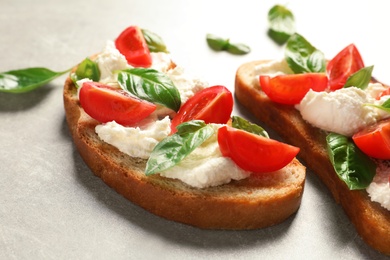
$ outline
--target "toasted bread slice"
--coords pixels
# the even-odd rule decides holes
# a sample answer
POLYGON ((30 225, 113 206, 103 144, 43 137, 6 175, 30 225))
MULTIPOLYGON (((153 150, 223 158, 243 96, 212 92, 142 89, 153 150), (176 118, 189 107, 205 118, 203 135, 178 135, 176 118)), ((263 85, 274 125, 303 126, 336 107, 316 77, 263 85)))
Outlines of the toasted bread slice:
POLYGON ((167 219, 206 229, 257 229, 280 223, 297 211, 300 205, 304 187, 306 170, 304 166, 295 159, 288 165, 279 171, 252 177, 216 187, 201 189, 191 187, 178 180, 166 178, 159 175, 146 176, 144 172, 146 160, 129 156, 121 152, 116 148, 102 141, 95 132, 95 126, 100 123, 86 114, 79 104, 76 87, 69 77, 65 83, 63 95, 67 122, 75 144, 81 156, 90 169, 107 184, 129 200, 154 214, 167 219))
POLYGON ((261 89, 258 81, 255 76, 255 67, 265 61, 253 61, 241 65, 236 72, 235 85, 235 94, 239 102, 245 107, 257 118, 276 131, 284 141, 293 145, 301 148, 299 156, 305 161, 307 167, 314 171, 330 190, 336 202, 340 204, 354 225, 357 231, 366 243, 382 253, 390 254, 390 212, 377 203, 370 200, 368 193, 364 190, 355 190, 351 191, 337 175, 328 157, 326 149, 326 133, 312 126, 303 120, 299 112, 293 106, 277 104, 271 101, 261 89))

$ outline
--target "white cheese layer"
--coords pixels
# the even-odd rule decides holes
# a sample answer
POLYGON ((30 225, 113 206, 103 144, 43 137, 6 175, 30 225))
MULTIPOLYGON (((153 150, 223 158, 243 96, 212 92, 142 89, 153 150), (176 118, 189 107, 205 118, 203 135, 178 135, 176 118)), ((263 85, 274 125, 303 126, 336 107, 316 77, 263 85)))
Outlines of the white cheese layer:
POLYGON ((351 136, 358 131, 380 119, 380 115, 374 107, 364 105, 368 103, 374 103, 373 99, 367 92, 355 87, 351 87, 347 88, 343 88, 332 92, 317 92, 310 90, 297 107, 305 120, 316 127, 326 131, 333 132, 347 136, 351 136))
POLYGON ((152 151, 157 144, 170 134, 170 120, 168 116, 163 119, 149 124, 142 128, 138 127, 125 127, 115 122, 110 122, 96 126, 95 130, 98 135, 103 141, 116 147, 122 152, 131 156, 145 159, 149 158, 152 151))
POLYGON ((389 181, 390 175, 390 165, 388 165, 384 163, 380 163, 378 166, 375 177, 371 183, 366 189, 372 201, 378 202, 379 203, 385 208, 390 211, 390 185, 389 181))
POLYGON ((126 58, 117 50, 113 41, 107 41, 105 46, 102 52, 98 54, 96 61, 98 65, 100 72, 100 82, 106 84, 116 84, 117 80, 116 75, 114 72, 118 70, 123 70, 131 67, 127 62, 126 58))

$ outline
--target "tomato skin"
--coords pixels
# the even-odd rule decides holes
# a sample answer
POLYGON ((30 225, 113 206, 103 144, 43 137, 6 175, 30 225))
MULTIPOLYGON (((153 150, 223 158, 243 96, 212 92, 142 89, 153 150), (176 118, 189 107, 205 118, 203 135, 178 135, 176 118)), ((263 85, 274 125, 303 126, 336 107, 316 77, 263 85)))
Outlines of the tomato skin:
POLYGON ((278 103, 292 105, 299 104, 308 91, 311 89, 315 91, 324 91, 327 87, 328 83, 328 79, 326 73, 306 73, 302 74, 295 74, 281 75, 273 77, 265 76, 261 75, 259 79, 261 88, 271 100, 278 103))
POLYGON ((192 97, 186 101, 172 120, 171 125, 171 133, 176 133, 176 126, 184 122, 192 120, 202 120, 206 123, 216 123, 223 124, 227 123, 230 118, 233 108, 233 96, 231 92, 225 87, 220 85, 210 87, 206 88, 198 92, 192 97))
POLYGON ((126 92, 122 90, 111 88, 111 87, 100 83, 92 82, 84 82, 79 93, 79 98, 81 106, 85 111, 89 115, 100 122, 104 123, 112 121, 115 121, 119 124, 126 126, 130 126, 134 125, 151 114, 156 109, 156 105, 152 103, 132 97, 126 92))
POLYGON ((352 136, 352 138, 358 148, 367 155, 374 158, 386 160, 390 160, 390 119, 386 119, 381 121, 380 121, 375 124, 370 126, 366 128, 352 136))
POLYGON ((346 82, 349 76, 361 69, 364 68, 364 63, 360 54, 358 50, 354 44, 350 44, 338 53, 333 59, 328 62, 326 69, 327 73, 329 77, 329 89, 332 91, 342 88, 346 82))
POLYGON ((295 156, 299 153, 300 149, 296 147, 271 139, 228 126, 224 126, 218 129, 218 141, 221 152, 223 156, 231 158, 241 169, 255 173, 266 173, 276 171, 282 168, 292 161, 295 156))
POLYGON ((141 30, 138 26, 130 26, 123 31, 118 37, 115 41, 116 47, 122 55, 124 55, 128 63, 134 67, 143 67, 147 68, 151 66, 152 62, 152 58, 148 47, 141 30))

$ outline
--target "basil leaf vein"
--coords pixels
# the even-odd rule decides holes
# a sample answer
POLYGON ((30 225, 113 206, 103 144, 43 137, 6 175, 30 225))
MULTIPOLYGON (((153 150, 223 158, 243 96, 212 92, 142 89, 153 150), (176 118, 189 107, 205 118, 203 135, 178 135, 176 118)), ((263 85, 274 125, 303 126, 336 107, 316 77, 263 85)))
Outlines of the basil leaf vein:
POLYGON ((300 34, 294 33, 288 40, 286 45, 285 54, 285 58, 289 66, 294 73, 300 73, 321 72, 325 72, 325 56, 321 51, 317 49, 309 42, 302 36, 300 34))
POLYGON ((138 97, 145 100, 162 105, 171 109, 175 111, 178 111, 181 105, 180 93, 171 80, 167 75, 163 73, 153 69, 137 68, 133 68, 118 72, 118 82, 122 89, 126 90, 138 97))
POLYGON ((376 172, 376 165, 370 158, 357 148, 351 139, 345 136, 333 133, 331 133, 326 137, 328 154, 334 168, 340 179, 344 181, 350 190, 365 189, 372 181, 376 172))
POLYGON ((46 68, 40 67, 36 67, 32 68, 29 68, 4 72, 0 73, 0 92, 18 93, 22 93, 31 91, 48 83, 58 77, 68 72, 71 69, 64 71, 60 72, 56 72, 46 68))
POLYGON ((269 26, 268 35, 276 42, 280 44, 284 44, 288 40, 291 35, 295 33, 295 19, 293 14, 290 10, 285 7, 281 5, 275 5, 269 10, 268 14, 268 18, 269 26))
POLYGON ((214 134, 214 130, 212 126, 205 124, 204 121, 195 120, 193 121, 186 122, 178 126, 178 131, 174 134, 165 138, 161 142, 156 145, 149 158, 146 165, 145 174, 149 175, 164 171, 176 165, 186 157, 194 150, 214 134))

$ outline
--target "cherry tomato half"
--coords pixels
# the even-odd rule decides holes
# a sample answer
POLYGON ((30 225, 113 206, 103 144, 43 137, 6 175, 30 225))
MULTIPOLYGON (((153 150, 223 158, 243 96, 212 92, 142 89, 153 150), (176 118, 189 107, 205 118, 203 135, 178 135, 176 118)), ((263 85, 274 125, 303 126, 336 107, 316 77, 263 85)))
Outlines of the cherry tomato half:
POLYGON ((271 139, 228 126, 224 126, 218 129, 218 141, 221 152, 223 156, 231 158, 238 166, 245 170, 255 173, 261 173, 272 172, 281 169, 293 160, 300 150, 299 148, 271 139))
POLYGON ((142 32, 140 28, 136 26, 130 26, 123 31, 118 37, 115 41, 116 47, 122 55, 124 55, 128 63, 134 67, 144 67, 146 68, 151 66, 152 60, 149 49, 145 40, 142 32))
POLYGON ((327 87, 328 83, 328 79, 325 73, 306 73, 304 74, 295 74, 281 75, 273 77, 265 76, 260 76, 260 85, 262 89, 265 93, 272 101, 283 104, 287 104, 292 105, 300 103, 300 102, 309 90, 311 89, 315 91, 324 91, 327 87))
POLYGON ((354 44, 350 44, 337 54, 327 65, 326 70, 328 74, 329 78, 329 89, 333 91, 342 88, 346 82, 349 76, 361 69, 364 68, 364 63, 360 54, 358 50, 354 44))
POLYGON ((355 134, 352 138, 355 143, 358 147, 362 151, 369 156, 374 158, 387 160, 390 159, 390 119, 385 119, 371 126, 370 126, 355 134))
POLYGON ((198 92, 192 97, 187 100, 179 110, 175 117, 172 119, 171 126, 171 132, 174 133, 176 132, 176 126, 184 122, 192 120, 203 120, 207 123, 216 123, 223 124, 227 123, 230 118, 233 108, 233 97, 231 92, 225 87, 220 85, 210 87, 206 88, 198 92))
POLYGON ((126 126, 130 126, 135 124, 150 115, 156 108, 155 104, 133 97, 128 93, 122 90, 114 89, 109 86, 93 82, 84 82, 80 90, 79 95, 80 103, 85 112, 93 118, 103 123, 109 122, 114 120, 119 124, 126 126))

